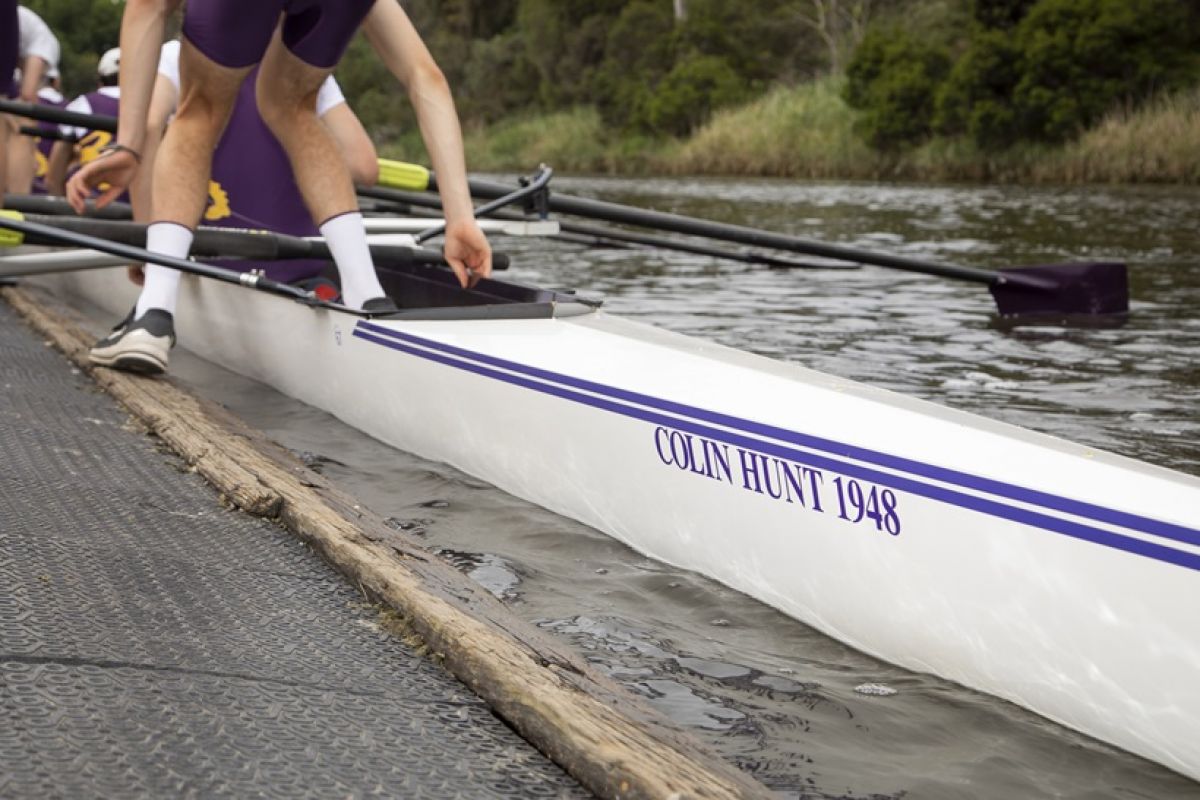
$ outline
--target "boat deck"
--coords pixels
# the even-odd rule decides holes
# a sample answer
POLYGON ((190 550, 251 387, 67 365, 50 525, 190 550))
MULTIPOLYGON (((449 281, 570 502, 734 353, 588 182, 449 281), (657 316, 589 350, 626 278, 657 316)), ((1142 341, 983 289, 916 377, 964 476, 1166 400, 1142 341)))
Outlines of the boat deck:
POLYGON ((565 797, 588 796, 575 782, 497 719, 486 704, 443 669, 382 627, 381 615, 323 561, 283 528, 222 506, 214 490, 130 424, 125 412, 0 304, 0 652, 0 797, 94 796, 220 796, 565 797))

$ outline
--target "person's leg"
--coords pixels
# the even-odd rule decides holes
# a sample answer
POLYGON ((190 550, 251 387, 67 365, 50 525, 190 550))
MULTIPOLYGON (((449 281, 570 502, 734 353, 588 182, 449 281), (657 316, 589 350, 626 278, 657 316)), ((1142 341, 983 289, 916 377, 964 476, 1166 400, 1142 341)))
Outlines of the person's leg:
POLYGON ((10 130, 7 151, 8 160, 7 191, 14 194, 27 194, 31 191, 33 180, 36 174, 36 143, 34 137, 22 135, 17 130, 10 130))
MULTIPOLYGON (((7 185, 7 157, 10 121, 8 115, 0 114, 0 189, 4 189, 7 185)), ((3 192, 0 192, 0 207, 3 207, 3 192)))
MULTIPOLYGON (((180 258, 188 256, 194 232, 206 205, 213 153, 229 119, 240 86, 265 49, 279 17, 282 1, 258 0, 250 4, 237 0, 191 0, 184 23, 184 35, 180 56, 180 97, 176 115, 159 147, 153 164, 151 222, 147 231, 147 250, 180 258)), ((156 373, 166 370, 169 350, 174 343, 174 315, 180 278, 179 271, 148 264, 145 270, 143 288, 132 314, 92 348, 88 354, 91 362, 126 370, 156 373)))
MULTIPOLYGON (((205 209, 213 153, 227 123, 240 86, 253 66, 230 69, 213 61, 186 39, 182 43, 180 57, 181 85, 179 106, 154 159, 151 224, 148 231, 147 246, 151 251, 182 258, 188 255, 194 229, 205 209)), ((173 313, 180 274, 175 270, 148 264, 145 274, 145 282, 137 307, 137 318, 154 307, 173 313)))
POLYGON ((260 115, 286 151, 305 203, 330 247, 340 274, 344 302, 351 307, 362 307, 365 302, 385 295, 374 269, 350 172, 329 130, 316 116, 316 95, 370 5, 354 0, 341 0, 346 4, 336 10, 308 11, 294 19, 288 18, 267 49, 257 80, 256 93, 260 115))

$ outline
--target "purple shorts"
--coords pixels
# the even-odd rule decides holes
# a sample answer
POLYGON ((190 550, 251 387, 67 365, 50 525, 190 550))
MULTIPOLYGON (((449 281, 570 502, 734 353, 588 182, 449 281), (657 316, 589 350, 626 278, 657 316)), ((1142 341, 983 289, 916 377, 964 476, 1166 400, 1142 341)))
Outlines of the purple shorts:
POLYGON ((289 51, 311 66, 330 70, 337 64, 361 23, 374 5, 375 0, 188 0, 182 34, 203 54, 216 63, 229 68, 243 68, 257 63, 262 59, 282 14, 282 38, 289 51))
POLYGON ((17 9, 17 0, 0 0, 0 97, 11 98, 18 96, 18 88, 12 77, 18 64, 19 46, 19 33, 17 9))

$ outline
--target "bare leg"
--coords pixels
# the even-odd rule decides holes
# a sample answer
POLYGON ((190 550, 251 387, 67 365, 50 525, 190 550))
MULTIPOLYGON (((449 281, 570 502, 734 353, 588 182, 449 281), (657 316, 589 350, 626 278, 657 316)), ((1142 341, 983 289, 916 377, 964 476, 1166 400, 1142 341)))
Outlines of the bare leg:
POLYGON ((356 193, 344 160, 333 137, 316 115, 316 96, 330 70, 311 66, 288 51, 277 32, 264 56, 257 84, 257 98, 260 114, 287 153, 301 193, 314 219, 318 224, 335 216, 358 209, 356 193))
POLYGON ((9 192, 17 194, 29 194, 36 171, 36 144, 33 137, 22 135, 13 130, 10 134, 7 148, 8 160, 8 166, 7 187, 9 192))
MULTIPOLYGON (((9 134, 10 118, 6 115, 0 113, 0 190, 7 189, 7 151, 9 134)), ((2 197, 4 192, 0 191, 0 207, 3 203, 2 197)))
POLYGON ((240 86, 252 68, 229 69, 213 62, 184 39, 180 54, 181 88, 180 100, 175 118, 169 127, 155 159, 152 195, 152 221, 172 222, 191 229, 198 224, 207 202, 213 152, 229 120, 240 86))
MULTIPOLYGON (((240 86, 252 68, 229 69, 213 62, 184 39, 181 48, 180 61, 181 79, 180 100, 174 121, 169 127, 155 157, 151 196, 151 225, 147 233, 147 249, 179 258, 187 257, 192 241, 192 232, 199 222, 207 202, 213 152, 229 120, 240 86)), ((179 271, 155 265, 146 265, 142 288, 135 311, 138 319, 154 308, 174 314, 180 278, 179 271)))
POLYGON ((343 302, 352 307, 361 307, 369 300, 382 297, 384 293, 374 269, 349 169, 338 145, 329 130, 316 114, 316 97, 330 70, 310 66, 287 50, 277 33, 267 50, 257 79, 256 96, 261 116, 286 151, 299 188, 306 204, 333 254, 341 279, 343 302))

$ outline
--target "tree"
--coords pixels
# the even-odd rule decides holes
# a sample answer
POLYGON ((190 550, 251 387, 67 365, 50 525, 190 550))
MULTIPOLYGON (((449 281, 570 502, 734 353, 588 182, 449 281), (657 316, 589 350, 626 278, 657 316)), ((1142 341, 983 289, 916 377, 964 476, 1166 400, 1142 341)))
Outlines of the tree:
POLYGON ((836 74, 841 73, 843 66, 843 56, 846 51, 855 49, 862 41, 870 20, 874 0, 808 0, 807 4, 799 6, 798 15, 802 22, 816 32, 826 47, 828 54, 829 72, 836 74))

